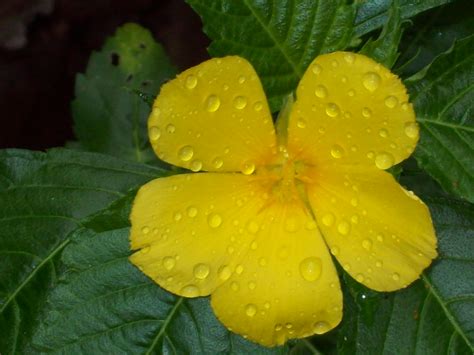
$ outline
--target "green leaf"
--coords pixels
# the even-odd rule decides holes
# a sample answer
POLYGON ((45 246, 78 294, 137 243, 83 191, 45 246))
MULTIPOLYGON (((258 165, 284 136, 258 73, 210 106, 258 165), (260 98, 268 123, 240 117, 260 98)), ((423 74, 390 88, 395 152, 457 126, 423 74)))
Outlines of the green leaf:
POLYGON ((376 40, 369 39, 360 51, 360 53, 367 55, 388 68, 392 67, 399 55, 398 49, 402 33, 402 25, 399 5, 399 1, 393 0, 389 13, 389 18, 382 31, 378 39, 376 40))
POLYGON ((177 297, 165 291, 148 278, 127 260, 130 253, 129 242, 128 213, 132 199, 125 199, 123 203, 119 203, 111 209, 104 211, 85 223, 74 234, 73 240, 64 250, 61 260, 60 284, 49 294, 45 317, 34 338, 34 344, 38 351, 65 354, 127 353, 132 354, 166 354, 170 353, 187 354, 193 353, 204 354, 210 353, 215 354, 225 353, 236 354, 286 354, 286 347, 271 349, 262 348, 228 331, 217 321, 210 307, 208 298, 188 299, 177 297), (113 216, 113 226, 109 223, 110 230, 105 230, 103 222, 113 216))
POLYGON ((85 75, 79 74, 76 80, 76 98, 72 105, 76 134, 83 148, 90 151, 104 153, 130 160, 142 162, 148 162, 156 159, 149 143, 147 131, 147 119, 150 109, 149 105, 140 98, 137 92, 154 97, 158 92, 161 85, 165 80, 173 78, 176 72, 169 62, 161 46, 156 43, 148 31, 135 24, 128 24, 118 29, 114 37, 109 38, 102 50, 92 54, 85 75))
MULTIPOLYGON (((388 14, 392 0, 372 0, 370 1, 359 1, 355 22, 354 35, 359 37, 383 26, 387 22, 388 14)), ((425 11, 454 1, 455 0, 400 0, 400 4, 399 6, 402 19, 407 19, 425 11)))
POLYGON ((262 82, 269 101, 272 112, 279 111, 284 98, 294 90, 310 62, 319 54, 345 49, 349 45, 352 34, 352 25, 355 14, 354 5, 346 5, 344 0, 320 0, 316 2, 312 0, 278 0, 274 1, 266 0, 259 1, 243 0, 186 0, 201 17, 204 24, 204 31, 213 40, 208 52, 213 56, 239 55, 249 60, 257 71, 262 82))
POLYGON ((116 200, 124 196, 130 188, 135 188, 152 179, 163 174, 162 170, 119 160, 108 156, 57 149, 44 153, 15 150, 0 151, 0 332, 0 351, 3 355, 27 352, 32 331, 38 321, 38 313, 43 305, 46 290, 57 281, 57 273, 56 260, 61 251, 68 242, 72 231, 80 227, 86 217, 106 207, 116 200))
POLYGON ((353 295, 345 294, 345 307, 343 324, 339 337, 338 349, 341 354, 471 354, 474 350, 474 207, 469 203, 447 198, 425 198, 430 207, 437 233, 439 245, 439 257, 430 269, 422 275, 422 279, 404 290, 392 293, 375 293, 360 285, 354 290, 354 285, 348 284, 353 295))
POLYGON ((474 99, 474 53, 472 49, 474 45, 474 34, 466 39, 456 42, 451 50, 441 55, 428 67, 423 71, 406 81, 421 129, 421 138, 415 153, 415 157, 421 167, 437 180, 444 189, 470 201, 474 201, 474 157, 472 153, 474 148, 474 124, 472 106, 474 99))

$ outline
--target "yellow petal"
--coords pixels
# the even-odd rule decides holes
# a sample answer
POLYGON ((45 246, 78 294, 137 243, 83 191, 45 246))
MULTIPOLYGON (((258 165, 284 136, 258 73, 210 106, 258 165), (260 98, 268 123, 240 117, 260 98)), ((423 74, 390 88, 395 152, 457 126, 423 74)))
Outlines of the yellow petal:
POLYGON ((331 258, 314 221, 301 204, 287 202, 284 203, 275 202, 263 210, 255 218, 256 239, 240 262, 231 278, 212 293, 211 303, 216 315, 229 329, 265 346, 281 345, 288 339, 305 337, 314 334, 322 334, 333 328, 340 322, 342 315, 342 297, 337 274, 331 258))
POLYGON ((173 293, 189 297, 208 295, 221 283, 227 280, 234 271, 239 258, 247 251, 255 237, 253 219, 264 205, 266 196, 262 191, 261 185, 254 183, 255 178, 238 174, 201 173, 180 175, 153 180, 140 189, 134 202, 131 215, 131 246, 133 250, 140 249, 131 256, 131 261, 160 285, 173 293))
POLYGON ((277 144, 271 116, 261 84, 252 66, 243 58, 232 56, 223 58, 209 60, 185 71, 169 82, 162 86, 161 91, 155 102, 148 123, 150 140, 154 150, 161 159, 169 163, 196 171, 200 170, 213 171, 241 171, 247 174, 252 173, 255 166, 268 159, 277 144))
POLYGON ((414 111, 408 97, 405 87, 399 78, 384 67, 366 56, 345 52, 337 52, 317 57, 308 68, 297 89, 295 102, 290 119, 288 131, 289 151, 317 165, 337 164, 360 165, 375 167, 384 170, 407 158, 415 148, 418 138, 418 127, 415 121, 414 111))
POLYGON ((436 256, 436 239, 429 211, 426 205, 412 193, 402 188, 389 173, 377 170, 363 171, 352 168, 345 169, 341 167, 337 170, 319 169, 314 177, 315 184, 308 185, 308 196, 312 207, 317 217, 318 224, 331 251, 346 271, 355 279, 370 288, 379 291, 392 291, 405 287, 418 278, 422 272, 436 256))

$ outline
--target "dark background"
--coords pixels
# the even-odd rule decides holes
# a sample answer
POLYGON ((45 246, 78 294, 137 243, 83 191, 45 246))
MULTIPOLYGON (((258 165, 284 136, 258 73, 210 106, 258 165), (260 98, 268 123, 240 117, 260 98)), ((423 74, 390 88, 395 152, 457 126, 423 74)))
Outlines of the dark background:
POLYGON ((208 57, 206 50, 209 42, 203 33, 200 19, 183 0, 0 0, 0 148, 23 148, 39 150, 62 145, 68 140, 74 139, 70 109, 70 103, 74 96, 74 81, 76 73, 85 71, 88 59, 92 51, 100 49, 107 37, 113 35, 117 27, 127 22, 136 22, 151 30, 156 40, 162 44, 173 62, 178 68, 183 69, 199 63, 208 57), (27 31, 21 35, 21 27, 27 31))

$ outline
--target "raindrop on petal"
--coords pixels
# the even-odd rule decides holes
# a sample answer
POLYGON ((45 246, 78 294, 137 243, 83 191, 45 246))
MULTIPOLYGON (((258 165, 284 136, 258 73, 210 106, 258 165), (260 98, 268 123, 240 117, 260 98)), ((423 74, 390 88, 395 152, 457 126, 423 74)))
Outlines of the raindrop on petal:
POLYGON ((222 217, 218 214, 212 214, 208 216, 208 223, 211 228, 215 228, 219 227, 222 223, 222 217))
POLYGON ((220 100, 218 96, 214 95, 210 95, 207 99, 205 105, 207 111, 210 112, 214 112, 218 110, 220 106, 220 100))
POLYGON ((384 170, 390 168, 394 163, 394 159, 392 155, 389 153, 384 152, 377 154, 375 158, 375 163, 376 167, 382 170, 384 170))
POLYGON ((202 280, 207 278, 210 272, 210 268, 208 265, 201 263, 195 266, 193 270, 194 276, 198 279, 202 280))
POLYGON ((363 77, 363 85, 368 91, 373 92, 379 87, 381 80, 381 78, 377 73, 373 72, 367 72, 363 77))
POLYGON ((190 146, 188 145, 181 148, 178 153, 179 158, 183 161, 188 161, 192 159, 194 152, 193 148, 190 146))
POLYGON ((306 280, 311 282, 316 280, 320 278, 322 269, 322 264, 321 259, 314 257, 308 257, 301 262, 299 266, 299 270, 302 277, 306 280))

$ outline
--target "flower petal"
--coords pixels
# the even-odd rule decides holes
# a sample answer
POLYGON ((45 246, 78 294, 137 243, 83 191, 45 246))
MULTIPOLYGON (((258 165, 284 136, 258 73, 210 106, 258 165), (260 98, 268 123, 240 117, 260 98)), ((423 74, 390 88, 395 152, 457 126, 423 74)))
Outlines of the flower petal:
POLYGON ((238 174, 225 174, 202 173, 179 175, 153 180, 140 189, 134 202, 131 215, 131 249, 141 249, 131 256, 131 261, 156 282, 166 289, 176 294, 191 297, 208 295, 220 284, 230 277, 242 254, 246 253, 255 237, 252 231, 253 226, 247 227, 246 221, 257 215, 266 202, 260 185, 254 182, 255 178, 238 174))
POLYGON ((418 278, 423 271, 437 255, 436 248, 436 238, 428 208, 420 199, 400 186, 389 173, 377 170, 363 171, 352 168, 321 169, 314 176, 315 184, 308 185, 308 197, 325 239, 332 253, 351 276, 368 287, 378 291, 392 291, 405 287, 418 278))
POLYGON ((211 304, 217 316, 229 329, 265 346, 282 345, 288 338, 300 338, 315 334, 322 334, 334 328, 342 319, 342 296, 337 273, 332 260, 314 221, 301 203, 275 202, 263 209, 254 222, 259 229, 255 228, 257 239, 242 259, 231 278, 212 293, 211 304))
POLYGON ((337 52, 317 57, 308 68, 298 86, 296 94, 297 98, 291 113, 289 125, 289 151, 317 165, 324 165, 336 163, 340 165, 361 165, 375 167, 384 170, 407 158, 415 148, 418 138, 418 127, 415 121, 415 115, 404 86, 400 79, 384 67, 366 56, 347 52, 337 52))
POLYGON ((148 123, 150 141, 157 155, 166 162, 196 171, 200 170, 213 171, 242 171, 250 174, 256 165, 260 164, 270 156, 276 145, 276 138, 271 116, 261 84, 252 66, 243 58, 231 56, 223 58, 209 60, 185 71, 169 82, 162 86, 161 91, 155 102, 148 123))

